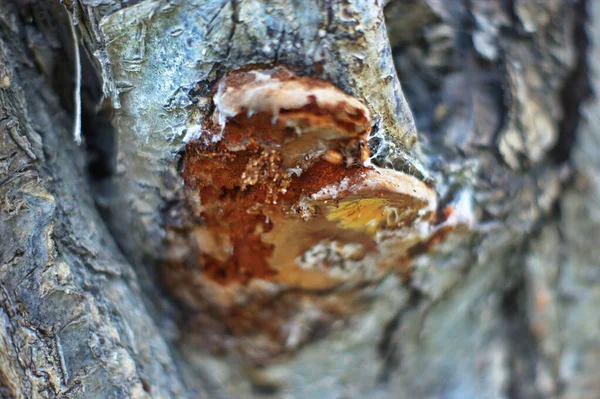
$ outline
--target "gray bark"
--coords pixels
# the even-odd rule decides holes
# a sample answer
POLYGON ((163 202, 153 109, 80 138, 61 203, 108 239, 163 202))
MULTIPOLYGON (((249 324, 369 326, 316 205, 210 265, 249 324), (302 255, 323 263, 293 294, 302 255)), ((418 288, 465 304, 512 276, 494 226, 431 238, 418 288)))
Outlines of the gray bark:
POLYGON ((466 398, 596 398, 600 389, 597 273, 600 213, 599 106, 595 97, 586 98, 588 73, 593 90, 599 91, 600 7, 595 1, 389 1, 385 8, 387 32, 383 23, 383 5, 364 1, 138 1, 86 0, 60 5, 59 1, 4 2, 0 4, 0 395, 17 398, 97 397, 466 398), (184 225, 187 217, 178 162, 192 125, 202 125, 213 85, 226 73, 251 64, 284 65, 301 75, 318 77, 365 101, 374 116, 373 148, 377 164, 415 175, 435 187, 442 208, 449 206, 469 221, 469 228, 452 231, 441 243, 412 258, 410 278, 394 274, 358 293, 365 306, 346 319, 331 322, 326 333, 274 361, 256 365, 234 351, 216 355, 205 351, 184 321, 190 312, 162 288, 160 264, 179 248, 167 234, 166 225, 184 225), (83 65, 83 122, 87 151, 72 141, 72 95, 76 61, 83 65), (75 60, 70 21, 76 22, 82 60, 75 60), (112 114, 110 124, 99 115, 112 114))
POLYGON ((0 393, 5 398, 101 397, 182 397, 184 390, 166 343, 145 308, 135 273, 120 252, 97 212, 85 174, 85 156, 72 140, 70 116, 64 110, 47 77, 41 74, 23 39, 27 27, 20 22, 17 9, 4 1, 0 6, 0 70, 2 85, 0 96, 2 126, 0 134, 1 205, 0 220, 0 393))

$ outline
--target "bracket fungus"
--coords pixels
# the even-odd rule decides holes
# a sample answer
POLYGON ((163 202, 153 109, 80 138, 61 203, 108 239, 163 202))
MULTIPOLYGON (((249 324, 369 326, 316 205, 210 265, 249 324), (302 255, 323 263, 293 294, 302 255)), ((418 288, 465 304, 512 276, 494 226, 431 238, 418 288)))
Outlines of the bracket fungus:
POLYGON ((435 193, 420 180, 399 172, 377 168, 370 163, 367 139, 371 129, 370 112, 364 104, 325 81, 297 76, 283 68, 233 73, 219 81, 214 99, 215 109, 202 136, 188 145, 184 162, 184 178, 191 197, 196 196, 194 211, 205 222, 194 229, 202 267, 207 277, 221 284, 248 283, 257 277, 307 289, 326 289, 350 278, 362 278, 361 274, 375 275, 387 269, 400 254, 383 251, 385 240, 401 241, 419 221, 427 221, 435 210, 435 193), (336 255, 315 254, 322 250, 336 255), (341 268, 345 273, 328 273, 341 268))
MULTIPOLYGON (((274 296, 285 290, 292 290, 305 300, 309 293, 341 287, 362 286, 406 265, 411 248, 427 240, 431 233, 436 210, 436 193, 417 178, 397 171, 379 168, 371 163, 367 140, 371 130, 371 116, 368 108, 360 101, 325 81, 297 75, 282 67, 272 69, 233 72, 219 81, 213 93, 214 108, 203 124, 202 134, 187 144, 183 162, 183 173, 189 205, 196 221, 187 235, 194 249, 186 254, 186 264, 196 272, 169 278, 181 298, 199 297, 221 311, 217 319, 227 319, 233 307, 247 313, 254 307, 254 317, 260 317, 250 298, 274 296), (181 285, 194 286, 183 295, 181 285)), ((269 321, 283 331, 286 317, 293 319, 291 305, 269 321)), ((314 299, 315 308, 322 299, 314 299)), ((228 325, 230 331, 240 330, 228 325)))

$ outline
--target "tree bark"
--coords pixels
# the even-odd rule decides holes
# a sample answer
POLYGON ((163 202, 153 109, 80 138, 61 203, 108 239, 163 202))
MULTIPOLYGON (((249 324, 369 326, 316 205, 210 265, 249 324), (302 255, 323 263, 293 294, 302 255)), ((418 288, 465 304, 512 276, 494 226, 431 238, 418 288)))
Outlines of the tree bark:
MULTIPOLYGON (((144 306, 136 274, 120 252, 97 212, 85 174, 85 153, 74 144, 71 134, 72 121, 61 105, 51 79, 40 72, 34 55, 27 50, 26 31, 33 27, 23 24, 16 6, 2 1, 0 14, 2 18, 0 49, 2 122, 1 143, 2 156, 0 265, 2 301, 0 313, 1 323, 0 378, 3 398, 82 397, 182 397, 185 392, 166 343, 144 306)), ((59 68, 69 61, 57 59, 59 68)))
MULTIPOLYGON (((108 0, 0 2, 0 395, 9 398, 99 397, 340 398, 597 398, 600 350, 597 303, 600 180, 598 86, 600 39, 600 7, 594 1, 399 1, 220 1, 151 0, 122 2, 108 0), (329 82, 363 102, 371 112, 373 163, 423 181, 435 193, 438 209, 432 232, 445 232, 425 239, 409 228, 407 234, 417 242, 404 264, 380 277, 318 292, 301 288, 281 289, 273 301, 241 302, 254 316, 272 312, 272 324, 246 326, 229 315, 233 308, 211 306, 213 298, 203 290, 202 270, 173 265, 173 259, 192 258, 187 229, 194 221, 180 166, 187 147, 209 124, 219 80, 237 70, 277 67, 329 82), (279 345, 265 330, 281 324, 301 329, 303 338, 295 345, 279 345), (78 107, 73 93, 80 98, 84 145, 78 146, 72 137, 78 107), (323 311, 325 304, 345 302, 349 310, 344 315, 323 311), (82 69, 79 91, 77 65, 82 69)), ((249 297, 258 292, 243 286, 239 292, 249 297)))

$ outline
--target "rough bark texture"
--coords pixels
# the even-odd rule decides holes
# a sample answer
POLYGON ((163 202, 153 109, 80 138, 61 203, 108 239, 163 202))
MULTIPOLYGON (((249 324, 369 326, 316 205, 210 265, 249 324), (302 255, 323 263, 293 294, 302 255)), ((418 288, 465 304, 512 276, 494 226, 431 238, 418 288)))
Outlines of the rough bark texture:
POLYGON ((134 271, 121 254, 96 211, 90 188, 86 181, 84 153, 74 145, 71 134, 71 121, 63 109, 47 78, 39 72, 33 56, 27 50, 25 39, 28 26, 24 26, 15 7, 3 1, 0 5, 0 72, 2 83, 0 90, 0 169, 2 173, 0 184, 0 298, 0 393, 5 398, 97 397, 182 397, 184 391, 167 345, 145 308, 134 271))
MULTIPOLYGON (((191 129, 202 123, 206 109, 211 106, 209 93, 214 83, 226 73, 248 65, 286 65, 301 75, 313 75, 333 82, 346 91, 365 99, 375 112, 382 131, 392 139, 389 144, 409 148, 414 145, 416 135, 411 113, 400 89, 387 42, 381 9, 362 2, 349 3, 325 2, 299 3, 291 1, 272 2, 194 1, 178 2, 148 1, 110 13, 91 9, 90 18, 97 18, 101 44, 96 44, 107 56, 104 69, 105 80, 116 86, 111 98, 117 110, 113 123, 118 132, 118 148, 117 171, 113 180, 115 192, 122 193, 111 204, 112 219, 130 222, 114 224, 128 253, 135 254, 137 260, 157 259, 164 250, 164 224, 162 214, 155 210, 167 208, 166 202, 177 200, 180 179, 176 159, 177 154, 199 129, 191 129), (194 118, 194 112, 202 114, 194 118)), ((397 157, 410 158, 406 152, 394 151, 397 157)), ((171 217, 178 218, 176 209, 171 217)))
POLYGON ((589 97, 588 72, 595 92, 599 91, 600 7, 595 1, 486 1, 392 0, 385 6, 388 40, 381 5, 366 1, 137 1, 85 0, 62 5, 57 1, 8 2, 0 0, 0 395, 7 397, 172 397, 423 398, 597 398, 600 348, 597 332, 600 174, 600 110, 596 97, 589 97), (216 355, 186 336, 186 307, 177 308, 162 290, 156 269, 170 249, 164 226, 184 223, 186 215, 178 160, 183 147, 205 121, 214 83, 231 70, 254 65, 285 65, 296 73, 328 80, 366 103, 374 117, 372 146, 377 164, 411 173, 434 186, 441 207, 468 221, 469 229, 452 232, 439 244, 412 258, 409 276, 393 274, 363 292, 361 310, 321 331, 312 325, 310 342, 272 364, 257 366, 235 351, 216 355), (69 17, 77 21, 82 54, 85 151, 71 140, 73 45, 69 17), (102 90, 112 104, 99 110, 102 90))

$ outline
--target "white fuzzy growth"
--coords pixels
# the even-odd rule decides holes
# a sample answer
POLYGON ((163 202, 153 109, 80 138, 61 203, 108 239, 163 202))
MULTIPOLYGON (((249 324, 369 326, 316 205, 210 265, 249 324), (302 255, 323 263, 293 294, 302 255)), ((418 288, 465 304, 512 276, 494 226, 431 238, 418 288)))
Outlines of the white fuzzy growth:
POLYGON ((312 200, 331 199, 337 199, 340 193, 348 191, 350 182, 348 178, 344 177, 339 183, 331 185, 324 187, 319 191, 311 196, 312 200))
POLYGON ((377 147, 375 152, 373 152, 367 161, 369 165, 372 165, 372 160, 380 158, 385 156, 389 152, 389 148, 394 145, 384 133, 382 127, 371 131, 367 139, 367 143, 374 139, 378 139, 379 143, 377 147))
POLYGON ((300 256, 296 258, 295 262, 301 268, 307 270, 319 270, 326 271, 331 277, 338 278, 346 278, 351 277, 362 271, 364 267, 363 262, 355 259, 361 259, 364 255, 365 250, 363 245, 359 243, 346 243, 335 241, 324 240, 319 242, 300 256))
POLYGON ((295 211, 301 216, 303 220, 308 221, 315 213, 315 208, 308 202, 306 198, 303 198, 297 203, 295 207, 295 211))

